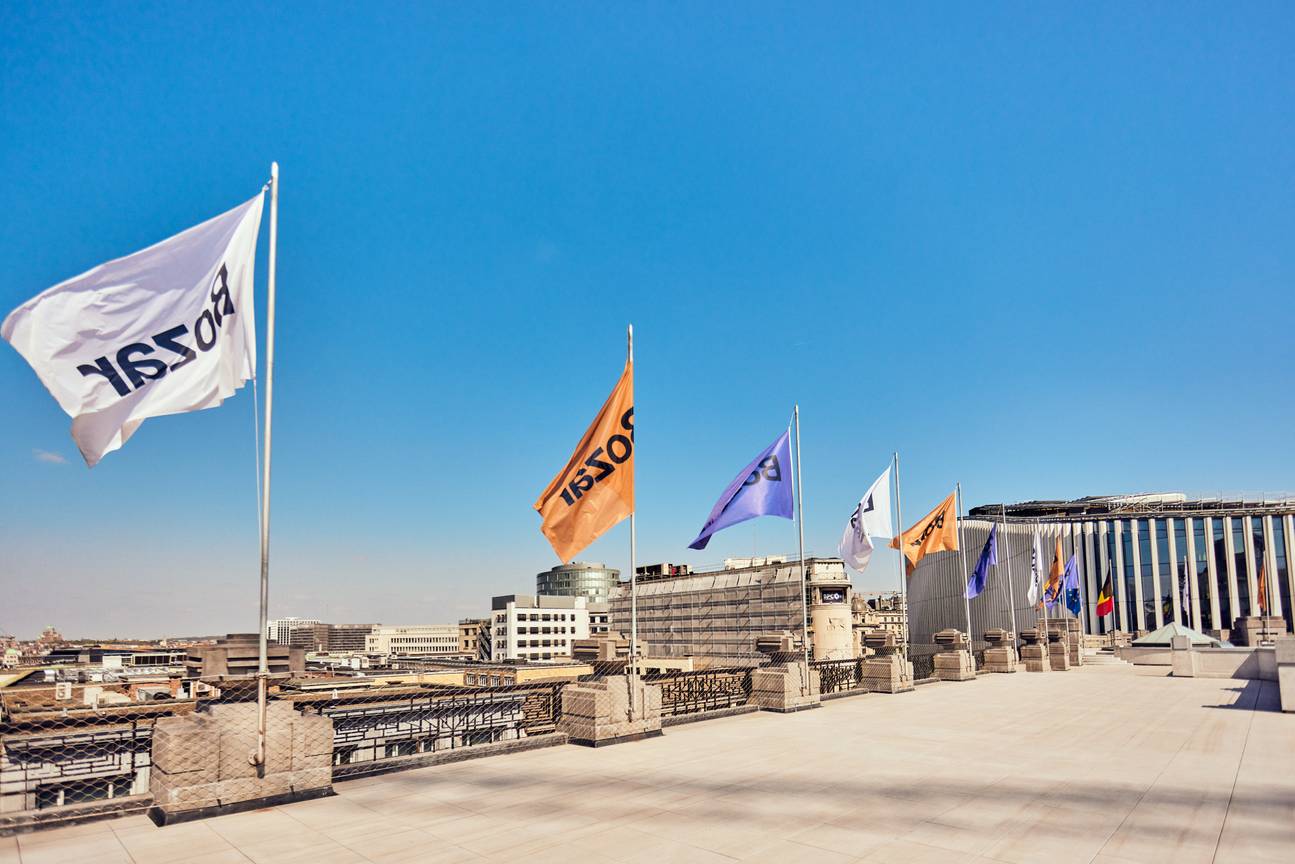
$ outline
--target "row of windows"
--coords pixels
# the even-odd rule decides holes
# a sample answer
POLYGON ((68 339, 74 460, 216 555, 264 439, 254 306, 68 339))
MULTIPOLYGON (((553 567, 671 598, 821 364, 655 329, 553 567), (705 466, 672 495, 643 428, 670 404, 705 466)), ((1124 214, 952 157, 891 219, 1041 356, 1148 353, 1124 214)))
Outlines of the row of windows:
POLYGON ((569 645, 569 641, 560 639, 555 640, 551 639, 533 639, 527 640, 523 639, 516 642, 517 647, 565 647, 569 645))

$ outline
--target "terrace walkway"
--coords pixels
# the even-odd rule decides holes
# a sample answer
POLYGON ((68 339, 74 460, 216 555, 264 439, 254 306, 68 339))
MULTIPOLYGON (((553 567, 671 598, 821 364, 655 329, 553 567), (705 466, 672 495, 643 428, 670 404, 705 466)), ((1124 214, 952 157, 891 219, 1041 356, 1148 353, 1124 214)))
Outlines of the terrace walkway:
POLYGON ((1150 677, 1121 666, 1091 666, 1061 674, 987 675, 974 682, 931 684, 906 695, 865 695, 828 702, 822 709, 793 715, 754 714, 672 728, 660 739, 594 750, 564 746, 339 783, 337 797, 158 829, 141 816, 0 840, 0 864, 191 862, 195 864, 514 861, 541 864, 695 862, 1099 862, 1251 862, 1295 860, 1295 716, 1277 714, 1274 683, 1150 677))

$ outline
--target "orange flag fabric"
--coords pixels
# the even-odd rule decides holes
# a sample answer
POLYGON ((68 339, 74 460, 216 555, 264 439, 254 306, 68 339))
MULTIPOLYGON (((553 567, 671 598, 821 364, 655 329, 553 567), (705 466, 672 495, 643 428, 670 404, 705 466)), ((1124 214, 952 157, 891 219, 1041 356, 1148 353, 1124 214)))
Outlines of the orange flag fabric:
POLYGON ((951 494, 912 527, 890 542, 891 548, 900 549, 902 544, 902 552, 907 562, 907 572, 910 576, 925 555, 939 551, 958 551, 956 492, 951 494))
POLYGON ((1267 563, 1262 561, 1259 573, 1257 590, 1259 607, 1261 616, 1269 616, 1268 608, 1266 578, 1265 568, 1267 563))
POLYGON ((1044 595, 1049 605, 1055 605, 1062 589, 1062 581, 1064 569, 1062 541, 1059 535, 1056 540, 1054 559, 1050 571, 1048 580, 1045 586, 1044 595))
POLYGON ((542 519, 541 530, 563 563, 567 563, 596 539, 634 511, 634 414, 632 362, 627 362, 621 377, 565 466, 553 479, 534 504, 542 519))

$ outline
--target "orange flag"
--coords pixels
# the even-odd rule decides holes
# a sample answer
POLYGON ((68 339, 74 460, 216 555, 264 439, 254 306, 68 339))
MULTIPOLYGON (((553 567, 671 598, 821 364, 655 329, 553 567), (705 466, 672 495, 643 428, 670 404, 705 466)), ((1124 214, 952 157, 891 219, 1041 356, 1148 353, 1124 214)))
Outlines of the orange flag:
POLYGON ((633 365, 627 361, 621 377, 566 465, 553 479, 533 506, 542 516, 541 529, 562 561, 568 562, 601 535, 631 514, 634 508, 633 442, 634 438, 633 365))
POLYGON ((1056 540, 1054 560, 1049 573, 1049 578, 1045 586, 1044 596, 1049 604, 1055 605, 1062 589, 1062 581, 1064 569, 1062 541, 1059 535, 1056 540))
POLYGON ((934 509, 899 537, 891 541, 891 548, 899 549, 902 541, 904 556, 907 560, 907 571, 910 576, 922 558, 929 553, 940 551, 958 551, 958 544, 955 491, 934 509))

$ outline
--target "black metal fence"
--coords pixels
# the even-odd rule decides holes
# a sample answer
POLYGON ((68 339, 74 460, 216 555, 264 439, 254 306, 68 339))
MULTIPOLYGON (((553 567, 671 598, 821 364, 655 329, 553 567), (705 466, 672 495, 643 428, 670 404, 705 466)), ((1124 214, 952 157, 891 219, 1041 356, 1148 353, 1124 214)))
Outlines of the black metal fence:
POLYGON ((411 688, 395 688, 339 694, 302 694, 290 696, 297 710, 322 714, 333 721, 333 760, 335 778, 366 773, 373 763, 553 733, 561 716, 561 692, 567 682, 557 682, 486 687, 465 687, 434 685, 411 688))
POLYGON ((686 672, 645 673, 644 679, 647 683, 661 686, 662 716, 673 716, 699 713, 736 707, 747 704, 750 699, 752 690, 752 668, 738 667, 686 672))
MULTIPOLYGON (((27 815, 49 825, 80 816, 88 806, 136 813, 152 804, 155 724, 161 719, 246 706, 234 731, 240 746, 255 747, 256 733, 253 679, 222 679, 209 681, 188 680, 175 694, 123 685, 26 687, 0 693, 0 834, 27 815)), ((271 695, 270 731, 300 715, 324 715, 332 721, 332 777, 337 779, 433 761, 440 752, 554 734, 562 715, 562 691, 568 680, 482 686, 417 682, 387 685, 362 679, 338 679, 324 684, 311 678, 279 686, 271 695)), ((278 734, 268 743, 270 762, 296 765, 296 745, 291 734, 278 734)), ((217 757, 193 744, 194 759, 216 763, 217 757)), ((707 700, 719 702, 721 687, 717 682, 707 700)))
POLYGON ((827 660, 811 661, 811 668, 819 672, 819 692, 824 695, 857 689, 863 685, 863 659, 848 659, 846 660, 827 660))

